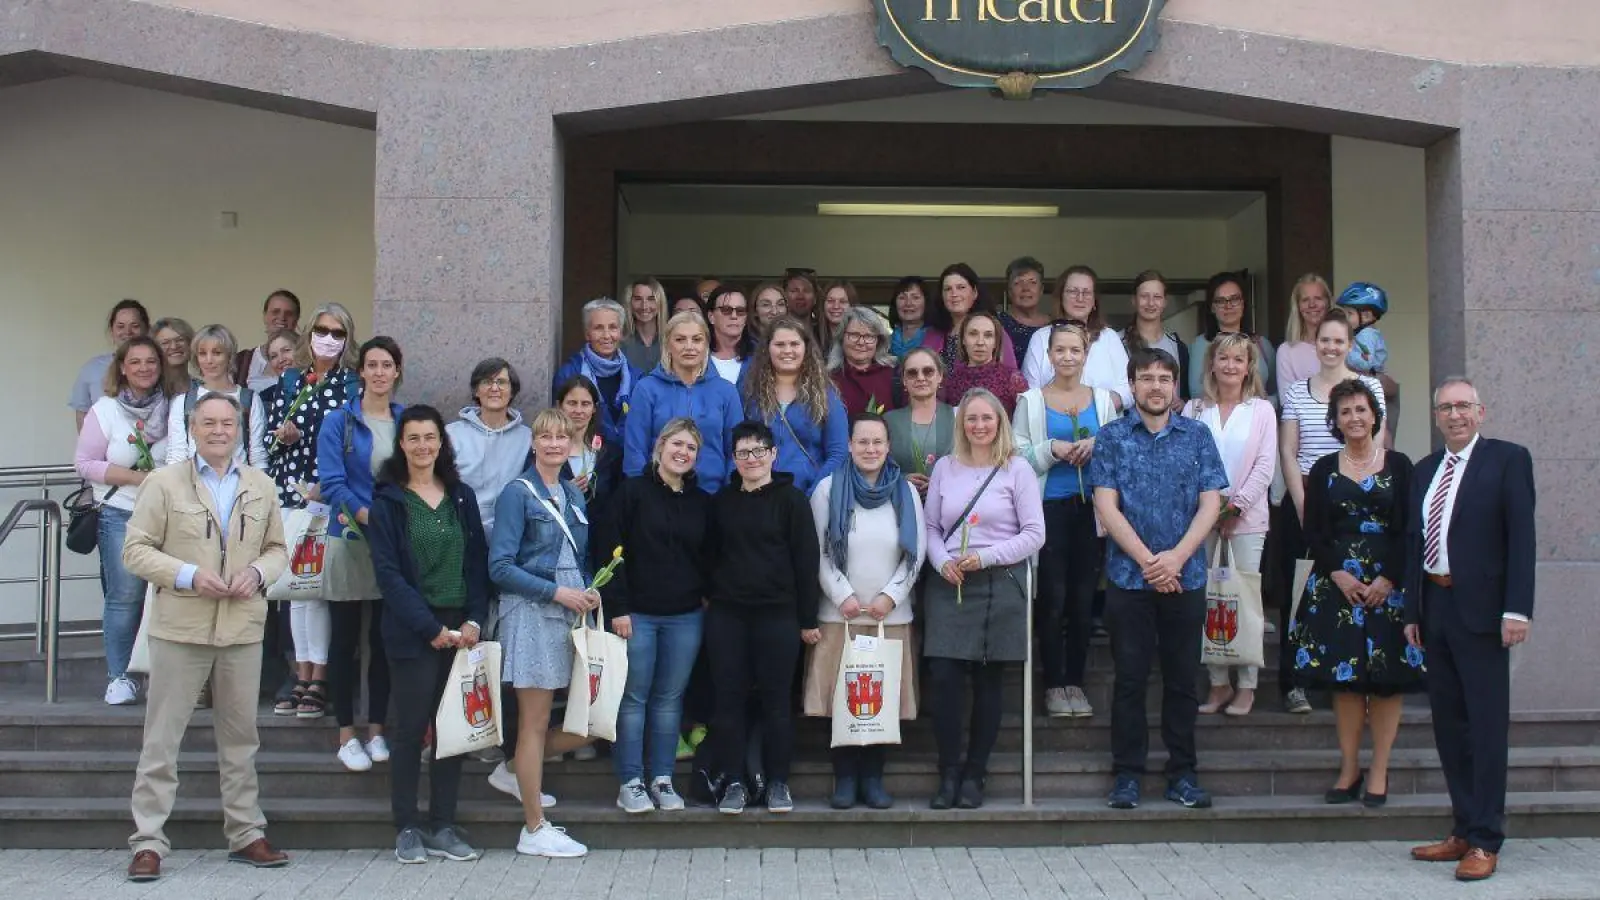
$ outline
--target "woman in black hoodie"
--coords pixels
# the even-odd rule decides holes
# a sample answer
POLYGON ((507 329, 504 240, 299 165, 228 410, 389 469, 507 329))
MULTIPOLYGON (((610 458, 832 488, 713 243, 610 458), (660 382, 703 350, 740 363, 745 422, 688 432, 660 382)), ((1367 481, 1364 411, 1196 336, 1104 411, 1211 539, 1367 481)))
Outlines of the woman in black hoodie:
MULTIPOLYGON (((793 750, 792 689, 801 641, 814 645, 820 637, 817 622, 820 551, 808 501, 788 473, 773 473, 775 437, 764 423, 749 420, 732 429, 737 478, 713 497, 710 601, 706 617, 705 638, 716 694, 712 733, 721 772, 744 772, 747 704, 753 687, 759 698, 768 777, 767 806, 773 813, 791 812, 794 803, 787 783, 793 750)), ((728 815, 742 812, 748 797, 742 780, 727 784, 718 809, 728 815)))
POLYGON ((668 421, 657 438, 645 473, 622 482, 597 526, 597 539, 591 542, 596 570, 609 559, 610 548, 622 547, 624 560, 604 592, 613 632, 628 640, 628 675, 619 714, 612 755, 620 785, 617 806, 629 813, 682 810, 685 804, 672 782, 684 693, 701 645, 708 560, 705 551, 712 498, 696 486, 695 469, 703 436, 691 418, 676 418, 668 421))
POLYGON ((417 810, 423 739, 449 683, 456 647, 472 647, 478 641, 489 598, 488 551, 476 495, 458 477, 453 451, 440 414, 432 406, 420 405, 405 409, 396 424, 395 449, 378 473, 367 533, 376 579, 383 597, 381 629, 388 654, 397 719, 392 730, 391 801, 397 829, 396 858, 403 863, 423 863, 430 854, 457 860, 477 859, 478 851, 466 843, 455 823, 462 757, 440 759, 429 753, 430 799, 427 828, 417 810))

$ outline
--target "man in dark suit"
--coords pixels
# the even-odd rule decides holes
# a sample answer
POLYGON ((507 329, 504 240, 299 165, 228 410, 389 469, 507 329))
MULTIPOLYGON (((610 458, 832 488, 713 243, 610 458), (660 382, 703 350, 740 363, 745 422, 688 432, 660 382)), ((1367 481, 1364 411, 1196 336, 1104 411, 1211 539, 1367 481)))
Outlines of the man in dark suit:
POLYGON ((1511 648, 1527 639, 1534 598, 1536 541, 1534 520, 1535 492, 1531 456, 1524 446, 1479 435, 1485 411, 1472 384, 1464 378, 1446 378, 1434 393, 1434 417, 1447 445, 1418 463, 1412 483, 1409 570, 1406 636, 1412 646, 1426 651, 1427 677, 1436 741, 1452 804, 1455 825, 1446 841, 1412 849, 1414 860, 1457 862, 1456 879, 1478 881, 1493 875, 1504 836, 1508 746, 1511 648))

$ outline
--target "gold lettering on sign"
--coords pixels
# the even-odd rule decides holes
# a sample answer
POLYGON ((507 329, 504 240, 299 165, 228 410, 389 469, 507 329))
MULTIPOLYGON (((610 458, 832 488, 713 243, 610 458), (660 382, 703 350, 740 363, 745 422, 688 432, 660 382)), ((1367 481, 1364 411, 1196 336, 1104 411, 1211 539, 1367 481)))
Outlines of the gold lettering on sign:
MULTIPOLYGON (((945 21, 960 21, 960 0, 949 0, 949 15, 945 21)), ((926 0, 924 21, 935 21, 935 5, 938 0, 926 0)))
MULTIPOLYGON (((1018 21, 1017 15, 1010 18, 1003 17, 996 8, 997 0, 979 0, 980 7, 979 20, 981 21, 985 20, 985 12, 996 21, 1004 23, 1014 23, 1018 21)), ((998 0, 998 2, 1003 2, 1003 0, 998 0)))
POLYGON ((1021 0, 1018 5, 1018 16, 1024 23, 1044 23, 1050 21, 1049 0, 1021 0), (1035 11, 1034 15, 1030 15, 1029 10, 1031 6, 1035 11))
MULTIPOLYGON (((1020 22, 1030 24, 1116 24, 1115 6, 1116 0, 974 0, 978 22, 993 21, 1008 24, 1020 22), (1002 14, 1003 9, 1014 9, 1015 15, 1008 17, 1002 14), (1085 14, 1095 10, 1097 4, 1099 8, 1099 16, 1085 14)), ((948 0, 948 14, 942 21, 962 22, 963 0, 948 0)), ((923 22, 941 21, 938 17, 940 0, 925 0, 923 22)))
MULTIPOLYGON (((1090 24, 1114 24, 1114 0, 1069 0, 1072 19, 1079 23, 1090 24), (1082 6, 1085 2, 1103 4, 1104 9, 1103 16, 1099 18, 1090 18, 1083 15, 1082 6)), ((1057 2, 1057 20, 1064 22, 1068 21, 1060 16, 1060 3, 1057 2)))

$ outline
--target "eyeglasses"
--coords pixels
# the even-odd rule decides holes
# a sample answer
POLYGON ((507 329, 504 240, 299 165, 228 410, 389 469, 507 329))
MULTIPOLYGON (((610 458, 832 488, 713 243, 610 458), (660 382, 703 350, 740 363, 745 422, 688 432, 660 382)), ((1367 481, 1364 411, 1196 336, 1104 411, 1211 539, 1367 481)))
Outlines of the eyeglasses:
POLYGON ((1175 383, 1175 379, 1170 374, 1152 375, 1145 374, 1135 377, 1135 384, 1150 386, 1170 386, 1175 383))
POLYGON ((481 383, 486 387, 494 389, 504 390, 510 387, 511 383, 509 379, 504 377, 497 377, 481 383))
POLYGON ((1453 414, 1466 415, 1471 413, 1479 404, 1475 402, 1457 402, 1453 403, 1445 403, 1439 404, 1434 407, 1434 412, 1442 416, 1448 416, 1453 414))
POLYGON ((745 449, 738 449, 734 451, 734 456, 736 460, 760 460, 765 458, 771 451, 770 447, 761 446, 745 449))
POLYGON ((937 368, 932 366, 923 368, 906 368, 903 374, 905 379, 930 379, 934 377, 938 374, 937 368))
POLYGON ((1095 289, 1080 289, 1068 289, 1063 292, 1063 295, 1074 299, 1093 299, 1095 295, 1095 289))
POLYGON ((1233 307, 1242 306, 1245 298, 1241 295, 1233 295, 1231 296, 1218 296, 1213 299, 1213 305, 1223 307, 1233 307))
POLYGON ((746 316, 748 312, 747 308, 723 305, 718 305, 715 310, 726 316, 733 317, 741 317, 746 316))
POLYGON ((158 341, 158 345, 163 349, 169 350, 182 348, 187 346, 188 342, 181 338, 171 338, 158 341))
POLYGON ((346 331, 341 328, 331 328, 319 325, 312 328, 313 335, 320 337, 331 337, 342 340, 348 336, 346 331))
POLYGON ((876 343, 879 339, 877 334, 870 332, 854 332, 846 331, 843 335, 843 339, 850 342, 860 344, 876 343))

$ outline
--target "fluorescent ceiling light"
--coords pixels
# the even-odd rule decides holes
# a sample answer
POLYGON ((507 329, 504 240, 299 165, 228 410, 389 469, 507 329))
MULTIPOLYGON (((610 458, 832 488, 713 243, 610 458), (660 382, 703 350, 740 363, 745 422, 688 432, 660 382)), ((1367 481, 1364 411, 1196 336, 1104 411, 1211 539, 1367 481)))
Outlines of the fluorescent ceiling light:
POLYGON ((953 204, 931 203, 885 203, 821 202, 817 208, 818 214, 828 216, 941 217, 997 217, 1020 218, 1049 218, 1058 216, 1059 208, 1054 205, 953 204))

